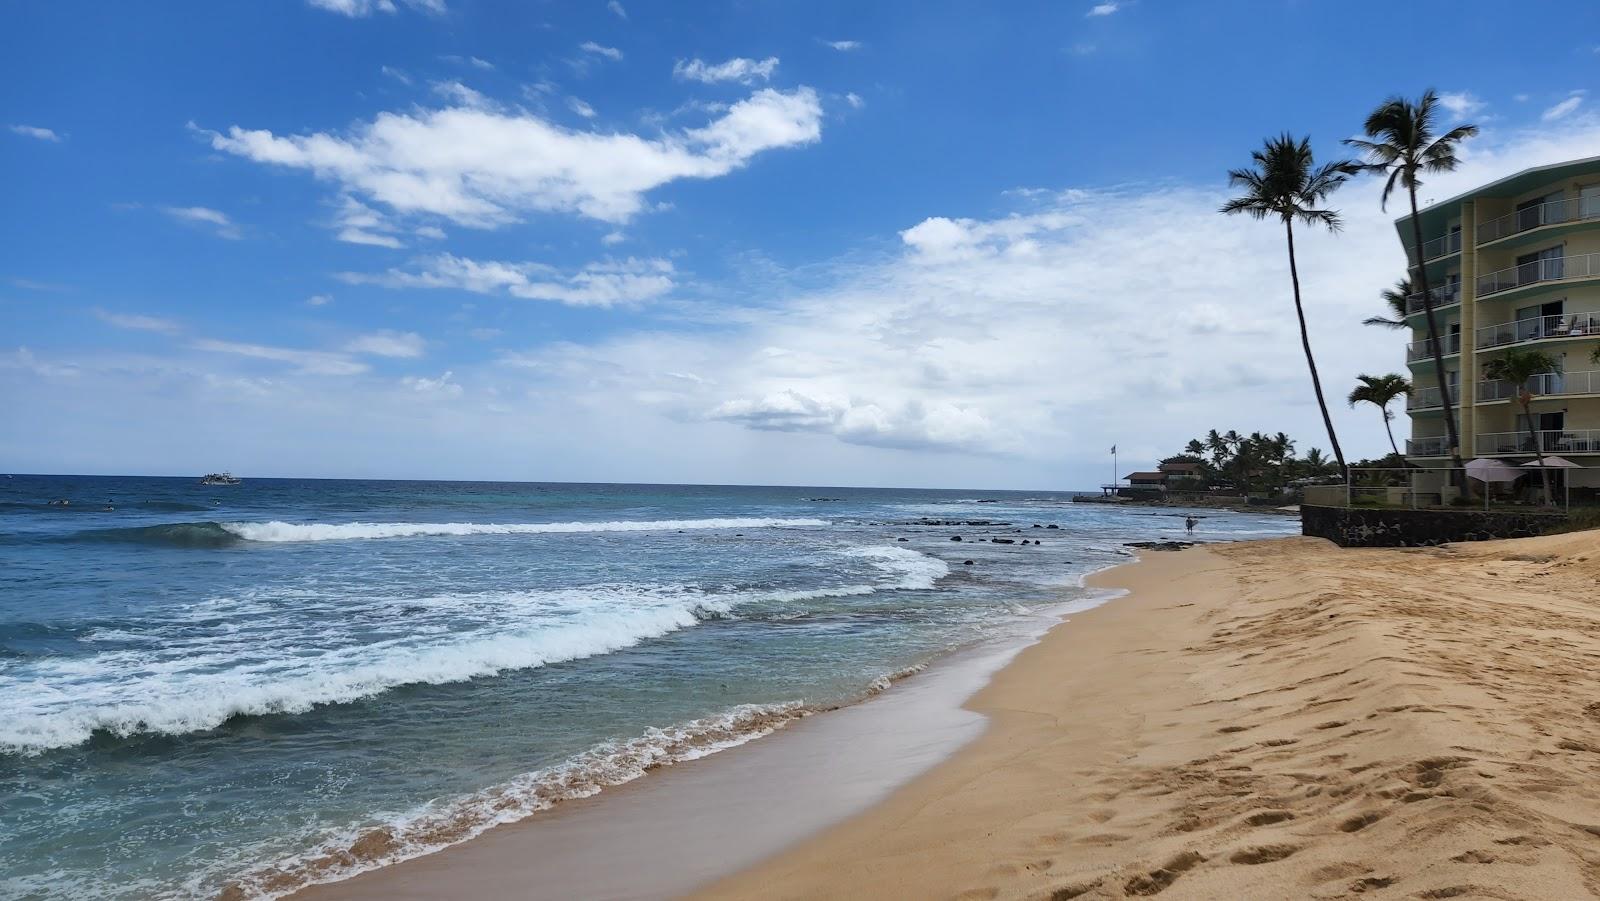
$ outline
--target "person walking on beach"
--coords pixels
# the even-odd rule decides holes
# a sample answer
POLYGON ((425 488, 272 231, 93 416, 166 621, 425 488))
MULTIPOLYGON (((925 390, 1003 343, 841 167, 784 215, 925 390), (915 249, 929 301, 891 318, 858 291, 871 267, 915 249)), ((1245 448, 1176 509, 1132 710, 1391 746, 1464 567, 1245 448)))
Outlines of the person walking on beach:
POLYGON ((1199 520, 1192 514, 1186 516, 1185 524, 1186 528, 1186 534, 1192 536, 1195 527, 1199 520))

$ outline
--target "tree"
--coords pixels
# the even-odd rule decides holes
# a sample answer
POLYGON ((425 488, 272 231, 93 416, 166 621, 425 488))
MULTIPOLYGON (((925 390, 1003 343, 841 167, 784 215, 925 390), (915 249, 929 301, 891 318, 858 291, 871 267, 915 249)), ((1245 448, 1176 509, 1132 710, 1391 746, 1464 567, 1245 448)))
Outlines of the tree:
POLYGON ((1404 376, 1394 373, 1381 376, 1359 375, 1357 380, 1361 383, 1348 395, 1348 403, 1353 409, 1356 404, 1363 402, 1371 403, 1381 410, 1391 446, 1396 455, 1400 453, 1394 438, 1391 425, 1394 415, 1387 406, 1399 397, 1410 393, 1411 384, 1404 376))
POLYGON ((1552 502, 1549 474, 1544 465, 1543 441, 1538 433, 1531 411, 1531 406, 1534 396, 1527 383, 1540 374, 1560 372, 1561 367, 1560 359, 1540 351, 1509 348, 1499 357, 1488 361, 1483 368, 1485 377, 1492 380, 1504 380, 1518 387, 1517 399, 1521 406, 1541 474, 1545 503, 1549 506, 1552 502))
POLYGON ((1456 149, 1460 142, 1477 134, 1477 126, 1463 124, 1435 139, 1434 124, 1438 103, 1436 92, 1429 88, 1415 104, 1403 97, 1393 97, 1385 101, 1369 115, 1363 129, 1370 140, 1347 139, 1345 143, 1362 151, 1367 156, 1366 171, 1389 173, 1381 198, 1381 208, 1386 209, 1387 201, 1397 184, 1404 186, 1409 196, 1413 242, 1415 285, 1421 295, 1428 328, 1428 339, 1434 362, 1451 452, 1452 465, 1458 473, 1462 468, 1458 430, 1443 361, 1443 349, 1427 277, 1417 196, 1421 172, 1436 173, 1452 171, 1457 165, 1456 149))
POLYGON ((1282 222, 1285 229, 1294 302, 1302 344, 1316 397, 1330 442, 1342 473, 1345 469, 1344 458, 1323 393, 1306 325, 1296 259, 1293 226, 1296 220, 1308 226, 1320 225, 1335 233, 1342 227, 1337 211, 1319 208, 1323 201, 1360 169, 1355 163, 1342 160, 1316 166, 1308 138, 1297 139, 1286 133, 1265 141, 1262 149, 1252 153, 1253 168, 1232 170, 1228 173, 1231 186, 1244 189, 1245 193, 1223 205, 1219 211, 1228 215, 1243 213, 1259 220, 1274 218, 1282 222))
POLYGON ((1363 320, 1364 325, 1380 326, 1396 330, 1407 328, 1408 299, 1413 292, 1411 280, 1407 277, 1398 280, 1392 288, 1386 289, 1380 295, 1391 314, 1390 316, 1372 316, 1363 320))

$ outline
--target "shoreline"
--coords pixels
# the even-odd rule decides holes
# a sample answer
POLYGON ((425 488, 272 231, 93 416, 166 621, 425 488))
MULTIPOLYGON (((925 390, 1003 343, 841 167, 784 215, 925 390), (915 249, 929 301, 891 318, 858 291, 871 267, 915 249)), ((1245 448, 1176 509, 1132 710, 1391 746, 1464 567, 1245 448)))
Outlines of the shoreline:
POLYGON ((998 672, 1069 619, 1120 598, 1122 592, 1088 584, 1094 576, 1138 561, 1135 555, 1126 563, 1111 564, 1079 576, 1076 587, 1087 595, 1037 611, 1012 634, 952 650, 858 698, 793 718, 772 732, 710 754, 664 766, 586 796, 568 799, 518 820, 502 823, 463 841, 328 881, 306 884, 280 896, 305 901, 452 897, 463 898, 672 897, 685 895, 756 864, 860 814, 981 736, 986 720, 964 706, 998 672), (615 867, 618 858, 631 860, 631 869, 615 867), (787 773, 783 782, 769 778, 774 770, 787 773), (769 816, 774 807, 786 811, 780 820, 769 816))

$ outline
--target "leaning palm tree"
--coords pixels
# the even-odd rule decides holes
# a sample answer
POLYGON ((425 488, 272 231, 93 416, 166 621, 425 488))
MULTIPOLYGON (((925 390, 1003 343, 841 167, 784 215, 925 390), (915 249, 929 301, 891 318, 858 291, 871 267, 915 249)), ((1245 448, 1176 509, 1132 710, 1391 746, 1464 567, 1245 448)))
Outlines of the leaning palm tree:
POLYGON ((1543 444, 1530 409, 1534 395, 1527 384, 1536 376, 1561 371, 1560 359, 1540 351, 1509 348, 1499 357, 1489 360, 1484 366, 1483 372, 1486 379, 1507 381, 1518 388, 1517 398, 1525 420, 1542 479, 1544 499, 1547 506, 1552 503, 1549 473, 1544 466, 1543 444))
POLYGON ((1335 233, 1343 225, 1336 211, 1317 208, 1324 200, 1358 170, 1357 164, 1342 160, 1316 166, 1308 139, 1297 139, 1286 133, 1278 137, 1266 139, 1262 149, 1252 153, 1253 168, 1232 170, 1228 173, 1230 185, 1244 189, 1245 193, 1227 202, 1220 211, 1225 214, 1245 213, 1259 220, 1278 219, 1285 227, 1294 303, 1299 325, 1301 340, 1316 397, 1332 448, 1342 474, 1346 472, 1346 465, 1324 397, 1309 339, 1303 307, 1295 251, 1293 224, 1297 220, 1308 226, 1320 225, 1335 233))
POLYGON ((1392 288, 1386 289, 1380 295, 1390 312, 1391 316, 1372 316, 1363 320, 1363 325, 1380 326, 1397 330, 1407 328, 1408 298, 1413 293, 1411 280, 1407 277, 1398 280, 1392 288))
POLYGON ((1360 402, 1371 403, 1380 409, 1392 448, 1396 456, 1400 455, 1392 430, 1393 413, 1388 409, 1388 405, 1401 396, 1409 394, 1411 387, 1410 381, 1400 374, 1392 373, 1381 376, 1359 375, 1358 380, 1361 384, 1352 390, 1348 397, 1349 404, 1353 409, 1360 402))
POLYGON ((1367 154, 1366 170, 1389 173, 1382 195, 1381 207, 1386 209, 1387 200, 1398 183, 1406 188, 1410 203, 1416 289, 1420 292, 1428 328, 1428 338, 1442 400, 1442 411, 1446 425, 1453 467, 1458 473, 1462 468, 1458 431, 1443 361, 1443 351, 1427 278, 1417 197, 1420 172, 1435 173, 1453 171, 1458 163, 1456 145, 1479 132, 1475 125, 1461 125, 1438 137, 1433 134, 1438 102, 1436 93, 1429 88, 1416 103, 1401 97, 1391 97, 1371 113, 1364 124, 1365 133, 1371 140, 1347 139, 1345 143, 1367 154))

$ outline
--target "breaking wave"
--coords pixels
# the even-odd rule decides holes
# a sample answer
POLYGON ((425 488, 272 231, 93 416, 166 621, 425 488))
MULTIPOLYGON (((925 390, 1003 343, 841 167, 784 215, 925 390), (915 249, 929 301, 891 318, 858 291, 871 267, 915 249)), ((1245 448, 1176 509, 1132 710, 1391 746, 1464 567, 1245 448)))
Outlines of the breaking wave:
POLYGON ((440 536, 543 534, 775 528, 784 527, 818 527, 830 524, 823 519, 734 517, 678 520, 531 523, 392 523, 370 522, 335 523, 241 522, 193 522, 129 528, 89 530, 72 536, 73 540, 144 543, 197 547, 221 547, 241 541, 272 543, 360 540, 440 536))

